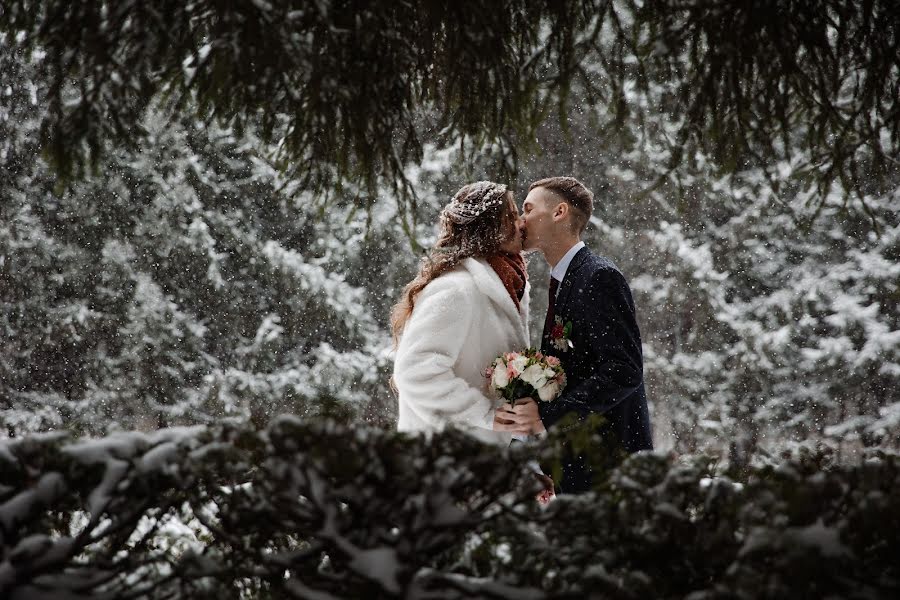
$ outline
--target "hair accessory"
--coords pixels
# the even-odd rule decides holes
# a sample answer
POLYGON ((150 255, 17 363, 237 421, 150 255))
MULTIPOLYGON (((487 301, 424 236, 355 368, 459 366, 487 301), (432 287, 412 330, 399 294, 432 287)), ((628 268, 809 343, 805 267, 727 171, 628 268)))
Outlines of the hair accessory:
POLYGON ((479 181, 468 186, 464 195, 458 195, 451 200, 442 211, 442 216, 459 225, 464 225, 472 222, 489 209, 503 203, 503 197, 507 191, 507 185, 486 181, 479 181))

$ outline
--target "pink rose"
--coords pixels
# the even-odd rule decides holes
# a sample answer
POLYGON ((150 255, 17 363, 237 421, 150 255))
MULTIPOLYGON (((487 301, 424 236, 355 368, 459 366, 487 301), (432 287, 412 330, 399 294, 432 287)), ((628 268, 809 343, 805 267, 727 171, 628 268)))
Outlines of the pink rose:
POLYGON ((556 367, 560 365, 560 361, 557 357, 553 356, 547 356, 546 359, 547 364, 552 367, 556 367))

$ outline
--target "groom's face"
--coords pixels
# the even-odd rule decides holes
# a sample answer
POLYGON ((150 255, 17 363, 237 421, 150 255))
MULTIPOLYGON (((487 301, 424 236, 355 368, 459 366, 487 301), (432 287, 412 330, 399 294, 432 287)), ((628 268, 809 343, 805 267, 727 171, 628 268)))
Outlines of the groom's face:
POLYGON ((523 204, 524 238, 524 250, 541 249, 542 245, 552 240, 557 228, 553 218, 553 211, 559 201, 550 191, 542 187, 536 187, 529 192, 523 204))

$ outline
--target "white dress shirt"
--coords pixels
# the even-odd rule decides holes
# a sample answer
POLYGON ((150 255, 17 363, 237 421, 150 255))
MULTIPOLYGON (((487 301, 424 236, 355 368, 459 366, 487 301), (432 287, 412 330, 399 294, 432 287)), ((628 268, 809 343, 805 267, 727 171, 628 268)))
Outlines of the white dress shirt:
MULTIPOLYGON (((567 251, 567 252, 551 270, 551 277, 562 283, 571 262, 579 250, 585 246, 584 241, 579 241, 567 251)), ((558 296, 560 285, 557 289, 556 295, 558 296)))

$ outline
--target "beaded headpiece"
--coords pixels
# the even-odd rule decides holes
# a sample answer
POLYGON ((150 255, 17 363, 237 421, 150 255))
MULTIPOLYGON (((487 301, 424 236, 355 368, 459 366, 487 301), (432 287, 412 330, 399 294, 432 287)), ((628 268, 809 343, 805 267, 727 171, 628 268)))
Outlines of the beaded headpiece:
POLYGON ((507 185, 487 181, 480 181, 467 186, 467 193, 461 196, 457 195, 445 207, 442 211, 442 216, 454 223, 461 225, 469 224, 489 209, 503 203, 503 198, 507 191, 507 185))

